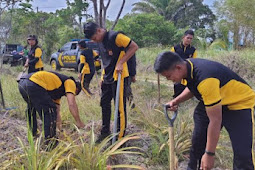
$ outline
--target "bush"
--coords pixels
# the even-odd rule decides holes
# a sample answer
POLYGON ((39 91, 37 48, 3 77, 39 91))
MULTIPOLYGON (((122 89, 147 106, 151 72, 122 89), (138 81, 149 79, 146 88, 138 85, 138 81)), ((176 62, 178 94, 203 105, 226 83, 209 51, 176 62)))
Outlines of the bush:
POLYGON ((164 20, 164 17, 151 13, 153 14, 138 14, 126 15, 123 19, 119 20, 118 24, 116 26, 115 30, 120 30, 124 32, 134 40, 140 47, 149 46, 153 45, 158 44, 164 45, 173 44, 179 41, 179 39, 176 39, 175 36, 177 30, 172 22, 164 20))

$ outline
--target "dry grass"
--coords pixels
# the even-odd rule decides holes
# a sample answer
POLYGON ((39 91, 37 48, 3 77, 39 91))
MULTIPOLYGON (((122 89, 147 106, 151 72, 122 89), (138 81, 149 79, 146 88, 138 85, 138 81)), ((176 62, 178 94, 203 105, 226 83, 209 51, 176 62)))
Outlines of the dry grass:
MULTIPOLYGON (((172 83, 161 77, 161 104, 158 104, 158 97, 157 76, 153 71, 153 66, 154 60, 158 53, 162 51, 168 50, 168 48, 154 48, 140 49, 137 55, 138 63, 137 82, 132 85, 134 96, 134 100, 137 107, 132 111, 128 106, 128 115, 129 123, 138 126, 141 130, 150 135, 149 149, 144 156, 145 157, 146 167, 155 167, 160 166, 166 169, 168 165, 168 146, 167 148, 168 135, 166 129, 168 125, 162 113, 162 109, 161 105, 171 99, 173 92, 172 83)), ((254 88, 254 71, 255 61, 253 56, 254 50, 248 50, 239 52, 215 51, 204 51, 199 52, 199 57, 206 58, 219 61, 231 67, 247 80, 254 88)), ((175 130, 176 152, 180 161, 187 158, 193 124, 192 114, 197 101, 192 100, 181 105, 178 117, 175 123, 175 130)), ((25 113, 26 105, 18 91, 17 85, 15 78, 18 73, 23 68, 19 67, 10 68, 8 65, 4 65, 4 69, 1 73, 0 77, 4 92, 5 100, 7 107, 17 107, 9 112, 14 117, 25 121, 25 113)), ((92 82, 92 90, 96 94, 90 98, 82 93, 77 97, 77 102, 79 109, 81 118, 87 125, 94 121, 100 126, 95 126, 94 133, 98 133, 100 127, 101 113, 101 109, 99 103, 100 99, 98 86, 95 77, 92 82)), ((227 132, 223 129, 217 149, 217 160, 216 165, 223 168, 228 168, 232 167, 232 157, 231 146, 227 132)), ((65 97, 61 101, 61 111, 64 127, 69 132, 75 131, 74 121, 69 111, 65 97)), ((68 167, 68 166, 75 167, 75 162, 80 161, 77 156, 73 157, 72 163, 68 164, 72 158, 61 155, 61 160, 65 160, 61 166, 68 167)), ((66 139, 63 143, 62 147, 76 147, 76 143, 69 145, 73 139, 66 139)), ((62 70, 59 72, 77 78, 77 73, 69 70, 62 70)), ((88 148, 91 144, 88 139, 83 142, 83 149, 88 148)), ((51 70, 47 64, 45 70, 51 70)))

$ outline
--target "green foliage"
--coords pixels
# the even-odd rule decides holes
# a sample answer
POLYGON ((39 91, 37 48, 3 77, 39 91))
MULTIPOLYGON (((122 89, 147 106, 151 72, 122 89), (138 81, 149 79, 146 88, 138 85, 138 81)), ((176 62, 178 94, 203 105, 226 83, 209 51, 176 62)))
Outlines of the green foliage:
MULTIPOLYGON (((216 12, 219 18, 219 22, 221 23, 223 22, 233 34, 234 48, 238 50, 240 42, 243 42, 244 46, 254 46, 254 35, 255 25, 253 21, 252 20, 255 16, 255 9, 254 11, 255 5, 255 0, 217 0, 214 6, 215 6, 216 12)), ((224 27, 223 31, 228 29, 225 28, 224 27)))
POLYGON ((135 14, 133 15, 127 15, 122 19, 120 19, 115 29, 115 30, 119 30, 123 31, 133 39, 140 47, 149 46, 155 44, 160 44, 165 45, 174 43, 177 40, 173 39, 176 31, 176 29, 172 23, 164 20, 164 17, 160 16, 156 14, 135 14))
POLYGON ((190 27, 194 29, 203 28, 205 28, 205 26, 209 26, 212 27, 215 19, 215 17, 211 10, 208 6, 203 4, 202 1, 198 0, 189 1, 183 0, 178 1, 172 0, 143 0, 140 2, 134 3, 134 7, 133 7, 132 11, 136 11, 146 13, 153 13, 153 12, 157 13, 165 18, 165 19, 173 22, 177 28, 181 28, 190 27))
MULTIPOLYGON (((67 135, 65 132, 62 134, 64 139, 60 140, 59 139, 59 143, 55 149, 48 151, 41 149, 43 145, 42 143, 43 141, 41 136, 34 141, 33 137, 31 132, 28 133, 28 141, 29 145, 24 144, 21 139, 18 138, 22 148, 23 153, 13 151, 6 154, 0 155, 0 158, 4 156, 10 156, 7 154, 15 154, 14 160, 8 160, 0 164, 2 168, 7 169, 17 169, 40 170, 57 169, 61 168, 87 170, 105 170, 108 162, 113 156, 117 156, 123 154, 141 154, 140 152, 131 150, 141 150, 137 147, 121 147, 124 143, 130 140, 136 140, 140 138, 134 134, 132 135, 126 136, 112 145, 107 144, 111 141, 112 137, 107 138, 99 144, 95 144, 95 135, 92 128, 90 135, 90 140, 88 143, 88 139, 84 139, 83 132, 77 129, 76 139, 72 136, 67 135)), ((121 168, 144 169, 141 167, 136 165, 120 164, 114 165, 109 165, 109 167, 114 168, 121 168)))

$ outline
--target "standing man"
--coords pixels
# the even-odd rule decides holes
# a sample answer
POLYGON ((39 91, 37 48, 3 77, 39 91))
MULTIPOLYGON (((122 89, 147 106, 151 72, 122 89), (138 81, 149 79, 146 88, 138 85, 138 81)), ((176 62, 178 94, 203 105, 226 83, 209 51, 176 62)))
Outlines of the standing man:
MULTIPOLYGON (((194 32, 191 30, 186 30, 182 38, 182 42, 181 42, 173 47, 171 49, 172 52, 176 52, 183 60, 190 58, 195 58, 197 57, 197 53, 196 48, 191 45, 192 41, 194 37, 194 32)), ((183 85, 179 83, 175 83, 174 86, 174 96, 172 97, 177 97, 178 95, 182 93, 186 86, 183 85)))
POLYGON ((112 31, 108 31, 103 28, 99 27, 96 23, 89 22, 84 25, 84 31, 85 37, 99 43, 99 47, 101 58, 102 56, 103 68, 102 74, 103 79, 101 87, 102 92, 100 104, 102 109, 102 127, 100 136, 98 138, 97 142, 101 141, 109 135, 110 135, 110 129, 111 107, 111 99, 115 98, 117 86, 118 73, 121 73, 120 97, 119 103, 118 126, 118 140, 124 136, 127 122, 126 109, 126 97, 124 91, 125 91, 124 80, 126 78, 129 76, 127 64, 127 61, 134 55, 138 48, 137 44, 125 35, 119 32, 112 31))
POLYGON ((225 127, 229 134, 234 154, 233 169, 238 170, 242 169, 249 170, 254 170, 253 135, 254 129, 254 106, 255 94, 251 87, 240 77, 234 72, 225 66, 216 62, 203 59, 191 59, 183 60, 177 53, 167 52, 163 52, 157 57, 154 64, 155 71, 173 82, 186 82, 187 87, 185 89, 181 94, 169 102, 167 103, 172 111, 176 110, 178 105, 194 96, 200 101, 194 112, 194 129, 192 139, 192 144, 190 152, 190 159, 188 165, 188 170, 195 170, 199 169, 208 170, 212 169, 214 165, 214 160, 215 152, 222 126, 225 127))
POLYGON ((75 100, 75 96, 78 95, 81 90, 80 83, 75 81, 74 78, 63 75, 58 73, 41 71, 35 73, 31 73, 22 77, 19 82, 19 90, 23 98, 28 104, 27 115, 29 122, 29 127, 34 137, 38 136, 37 135, 37 127, 36 110, 41 118, 43 119, 44 131, 46 141, 46 145, 49 144, 50 140, 56 138, 56 122, 61 124, 60 111, 60 100, 62 96, 66 96, 68 101, 69 109, 75 120, 78 128, 83 128, 84 126, 83 122, 80 119, 77 105, 75 100))
POLYGON ((88 49, 86 45, 86 41, 84 40, 82 40, 78 42, 78 45, 81 50, 80 59, 79 73, 78 76, 81 81, 82 89, 87 96, 91 96, 92 94, 89 88, 90 83, 95 73, 94 57, 97 57, 98 59, 98 54, 93 50, 92 49, 88 49))
POLYGON ((27 67, 28 67, 28 73, 36 72, 39 71, 43 70, 42 54, 42 50, 38 45, 38 40, 36 35, 29 35, 27 39, 27 42, 30 46, 31 47, 29 52, 28 53, 28 57, 24 66, 27 67))

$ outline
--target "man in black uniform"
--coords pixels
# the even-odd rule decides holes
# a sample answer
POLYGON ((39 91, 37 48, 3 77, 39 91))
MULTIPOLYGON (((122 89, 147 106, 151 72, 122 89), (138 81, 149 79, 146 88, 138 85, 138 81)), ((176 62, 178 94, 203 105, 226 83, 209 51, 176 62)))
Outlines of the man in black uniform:
POLYGON ((200 101, 194 112, 194 129, 192 139, 192 144, 190 152, 190 160, 188 166, 188 170, 205 169, 212 169, 214 164, 214 156, 220 133, 221 127, 224 126, 228 132, 231 140, 234 154, 233 169, 238 170, 242 169, 249 170, 254 170, 253 160, 254 156, 253 150, 254 106, 255 94, 251 87, 240 77, 235 73, 225 66, 216 62, 203 59, 189 59, 183 60, 177 53, 169 52, 162 53, 156 58, 154 66, 155 71, 173 82, 180 82, 185 83, 187 87, 185 89, 181 94, 169 102, 167 103, 172 111, 176 111, 178 104, 179 104, 195 96, 200 101))
MULTIPOLYGON (((70 111, 74 118, 76 122, 77 127, 81 128, 85 127, 83 123, 80 119, 77 105, 75 99, 75 95, 78 95, 81 90, 80 83, 75 81, 72 77, 68 77, 64 75, 58 73, 41 71, 35 73, 31 73, 22 77, 19 82, 19 90, 23 98, 28 104, 27 115, 29 122, 29 127, 34 137, 38 136, 37 135, 37 127, 36 110, 39 114, 39 115, 43 120, 45 139, 55 138, 56 134, 56 122, 60 117, 60 101, 61 97, 65 95, 67 99, 70 111)), ((61 119, 57 121, 61 124, 61 119)), ((47 145, 50 140, 46 140, 47 145)))
POLYGON ((28 67, 28 73, 36 72, 39 71, 43 70, 42 54, 42 50, 38 45, 38 40, 36 35, 29 35, 27 39, 27 42, 30 46, 31 47, 29 52, 28 53, 28 57, 24 66, 27 67, 28 67))
MULTIPOLYGON (((197 57, 197 52, 195 47, 191 45, 192 41, 194 37, 194 32, 191 30, 186 30, 184 34, 181 42, 173 47, 171 49, 172 52, 176 52, 182 59, 195 58, 197 57)), ((175 83, 174 86, 174 97, 178 96, 185 88, 185 86, 179 83, 175 83)))
POLYGON ((137 44, 128 37, 122 33, 113 31, 107 31, 96 24, 97 23, 89 22, 84 25, 84 31, 85 37, 99 43, 99 48, 102 59, 103 64, 102 79, 102 83, 101 88, 102 92, 100 104, 102 108, 102 125, 101 134, 98 138, 97 142, 99 142, 110 134, 110 129, 111 107, 111 102, 112 98, 115 98, 116 92, 117 83, 117 79, 118 73, 121 73, 121 79, 119 105, 118 128, 118 140, 124 136, 127 122, 126 111, 126 97, 124 91, 125 91, 124 80, 126 78, 129 76, 127 62, 135 53, 138 48, 137 44))
POLYGON ((79 48, 81 49, 80 60, 79 72, 80 72, 78 76, 81 81, 82 89, 87 96, 91 96, 92 94, 92 93, 89 88, 90 83, 95 73, 95 68, 94 61, 97 57, 98 59, 98 54, 93 50, 92 49, 88 49, 86 45, 86 41, 84 40, 82 40, 78 42, 79 48))

